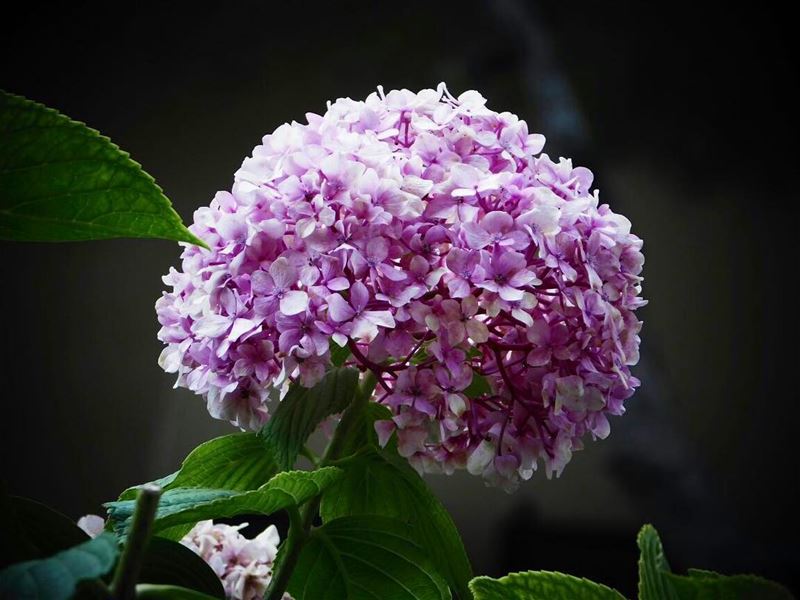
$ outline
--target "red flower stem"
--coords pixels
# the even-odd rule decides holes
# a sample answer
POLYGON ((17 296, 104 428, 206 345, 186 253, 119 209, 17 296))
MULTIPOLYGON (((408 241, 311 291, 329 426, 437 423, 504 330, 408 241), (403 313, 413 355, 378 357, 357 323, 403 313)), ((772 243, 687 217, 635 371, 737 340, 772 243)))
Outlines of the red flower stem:
MULTIPOLYGON (((508 374, 503 363, 499 350, 495 350, 495 356, 500 374, 508 388, 514 402, 518 402, 518 400, 514 386, 511 379, 508 374)), ((539 421, 535 414, 531 415, 539 437, 542 442, 543 446, 548 453, 552 457, 544 438, 539 421)), ((500 446, 498 443, 498 455, 500 452, 500 446)), ((502 434, 505 430, 505 426, 502 431, 502 434)), ((520 402, 521 403, 524 407, 524 403, 520 402)))
POLYGON ((348 346, 356 360, 362 364, 365 367, 374 373, 377 381, 387 393, 393 393, 384 380, 383 376, 385 372, 391 372, 397 369, 380 365, 371 361, 361 352, 356 343, 352 340, 348 340, 348 346))

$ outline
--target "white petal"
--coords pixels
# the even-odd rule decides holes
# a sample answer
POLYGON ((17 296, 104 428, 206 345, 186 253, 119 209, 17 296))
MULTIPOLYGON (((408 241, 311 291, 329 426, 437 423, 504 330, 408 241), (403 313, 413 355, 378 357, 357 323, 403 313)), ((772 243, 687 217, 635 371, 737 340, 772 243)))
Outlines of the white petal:
POLYGON ((469 473, 473 475, 481 475, 487 466, 491 463, 494 458, 496 451, 494 445, 490 442, 484 439, 473 451, 468 458, 466 467, 469 473))
POLYGON ((192 332, 201 337, 217 337, 225 332, 231 324, 231 319, 222 315, 210 314, 200 319, 192 325, 192 332))
POLYGON ((303 291, 289 291, 284 294, 280 301, 280 309, 282 313, 289 316, 301 313, 307 309, 309 301, 307 293, 303 291))
POLYGON ((378 326, 389 328, 395 328, 395 322, 392 313, 389 311, 365 311, 364 317, 374 324, 378 326))

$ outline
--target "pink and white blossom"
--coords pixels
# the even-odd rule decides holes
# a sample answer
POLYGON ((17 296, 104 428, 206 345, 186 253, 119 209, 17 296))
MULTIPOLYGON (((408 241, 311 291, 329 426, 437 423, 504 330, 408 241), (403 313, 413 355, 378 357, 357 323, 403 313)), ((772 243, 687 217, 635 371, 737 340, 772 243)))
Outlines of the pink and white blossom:
MULTIPOLYGON (((252 539, 248 539, 240 533, 240 529, 247 527, 247 522, 237 526, 215 524, 210 520, 199 522, 181 539, 181 543, 199 555, 221 579, 227 600, 261 600, 272 578, 274 561, 277 555, 280 539, 277 529, 272 525, 252 539)), ((288 594, 284 594, 284 600, 291 600, 288 594)))
POLYGON ((591 171, 562 158, 555 162, 542 152, 545 139, 513 114, 490 110, 481 94, 470 90, 454 98, 442 84, 437 89, 378 91, 363 101, 337 99, 323 115, 307 114, 307 122, 286 124, 269 134, 237 171, 233 187, 196 212, 191 230, 211 247, 185 246, 181 271, 172 269, 163 281, 171 288, 157 303, 161 340, 167 345, 158 362, 180 385, 206 397, 210 414, 246 429, 259 429, 269 417, 270 390, 295 382, 311 388, 330 367, 329 340, 352 351, 346 364, 374 372, 378 380, 373 400, 391 408, 393 419, 376 424, 381 442, 396 434, 399 449, 421 472, 465 469, 509 490, 542 466, 548 475, 559 474, 587 435, 603 439, 610 431, 608 416, 619 415, 639 383, 629 370, 638 360, 643 256, 641 240, 631 233, 629 221, 600 202, 591 171))

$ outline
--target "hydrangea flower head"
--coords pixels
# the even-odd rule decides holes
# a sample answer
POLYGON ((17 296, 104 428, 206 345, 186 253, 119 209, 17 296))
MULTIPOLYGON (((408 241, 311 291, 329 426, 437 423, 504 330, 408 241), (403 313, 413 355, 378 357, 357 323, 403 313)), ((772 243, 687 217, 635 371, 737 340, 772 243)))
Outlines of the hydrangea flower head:
MULTIPOLYGON (((279 534, 273 524, 251 540, 241 534, 239 530, 247 526, 247 522, 237 526, 215 524, 210 520, 198 522, 182 539, 181 543, 192 550, 207 562, 221 580, 226 596, 229 600, 261 600, 272 578, 274 561, 278 552, 279 534)), ((287 593, 283 600, 292 600, 287 593)))
POLYGON ((156 303, 165 348, 159 362, 166 371, 179 374, 177 384, 205 396, 210 414, 246 429, 258 429, 269 417, 269 391, 295 381, 310 388, 330 369, 330 342, 351 348, 350 363, 378 375, 374 400, 391 408, 393 420, 376 424, 382 441, 396 431, 399 449, 419 470, 452 472, 460 467, 510 489, 542 464, 548 475, 560 473, 586 435, 604 439, 609 433, 608 415, 620 415, 638 383, 629 370, 638 360, 641 297, 642 241, 630 232, 630 222, 600 202, 590 170, 543 154, 544 139, 511 113, 490 111, 483 96, 471 90, 455 99, 442 84, 436 90, 376 92, 363 101, 339 99, 322 115, 306 114, 306 123, 284 124, 263 139, 237 172, 231 192, 219 192, 208 207, 197 210, 191 230, 212 248, 185 247, 181 272, 173 269, 163 280, 172 289, 156 303))

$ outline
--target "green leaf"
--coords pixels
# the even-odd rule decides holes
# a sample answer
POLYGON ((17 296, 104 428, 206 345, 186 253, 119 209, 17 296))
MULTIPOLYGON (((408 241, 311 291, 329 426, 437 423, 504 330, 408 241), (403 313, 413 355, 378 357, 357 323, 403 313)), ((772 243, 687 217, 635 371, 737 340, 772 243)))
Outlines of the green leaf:
MULTIPOLYGON (((378 443, 377 434, 374 427, 374 421, 392 419, 392 414, 388 408, 374 402, 369 402, 358 414, 352 415, 354 420, 352 428, 352 432, 345 441, 341 450, 340 456, 345 457, 355 454, 367 447, 377 447, 378 443)), ((390 442, 390 446, 394 449, 394 442, 390 442)))
POLYGON ((177 477, 180 471, 177 471, 168 475, 150 482, 129 487, 120 494, 119 500, 123 500, 136 499, 138 493, 141 488, 147 485, 156 485, 165 490, 177 477))
POLYGON ((451 596, 445 582, 433 569, 421 548, 407 538, 409 524, 394 519, 372 516, 359 516, 336 519, 313 531, 302 551, 287 589, 295 600, 446 600, 451 596))
POLYGON ((378 515, 407 520, 411 527, 409 535, 428 555, 433 565, 446 579, 457 596, 465 600, 471 598, 468 583, 472 576, 472 570, 458 531, 449 514, 422 479, 407 462, 390 448, 382 452, 374 448, 366 448, 356 455, 337 464, 343 471, 343 476, 322 494, 321 515, 325 522, 341 517, 353 515, 378 515))
MULTIPOLYGON (((254 433, 237 433, 215 438, 196 447, 185 459, 179 471, 154 481, 166 490, 189 487, 242 491, 255 489, 267 482, 278 470, 274 460, 265 448, 262 440, 254 433)), ((192 522, 170 529, 162 530, 158 535, 174 540, 179 540, 192 528, 192 522)), ((119 501, 135 500, 138 490, 143 486, 139 485, 127 489, 119 496, 119 501)))
POLYGON ((474 398, 491 393, 491 388, 485 376, 475 373, 474 374, 471 383, 464 391, 465 395, 470 398, 474 398))
POLYGON ((217 600, 224 596, 212 596, 198 592, 194 590, 183 587, 165 585, 139 584, 136 588, 136 598, 139 600, 217 600))
POLYGON ((347 346, 341 347, 331 339, 329 344, 330 348, 330 356, 331 362, 334 367, 342 367, 351 354, 350 350, 347 346))
POLYGON ((260 433, 268 450, 275 458, 279 467, 283 470, 291 469, 308 437, 322 420, 328 416, 343 411, 352 400, 357 389, 359 374, 357 370, 350 368, 334 368, 313 388, 305 388, 297 384, 292 385, 288 393, 278 405, 272 416, 260 433))
MULTIPOLYGON (((197 522, 201 520, 232 517, 242 514, 261 514, 268 515, 293 505, 300 505, 318 494, 339 476, 340 470, 334 466, 310 472, 298 471, 280 473, 259 489, 239 493, 226 489, 177 488, 166 491, 162 496, 156 515, 153 531, 157 532, 179 525, 197 522)), ((115 531, 120 535, 126 535, 131 524, 136 502, 128 500, 106 503, 115 531)))
POLYGON ((370 401, 359 415, 342 454, 350 457, 337 463, 344 471, 343 476, 322 494, 321 515, 325 521, 348 515, 371 514, 408 519, 416 525, 411 532, 414 541, 428 553, 435 567, 448 581, 454 592, 463 600, 471 598, 467 583, 472 577, 472 569, 456 527, 449 514, 422 479, 396 451, 396 443, 393 438, 383 450, 378 449, 374 421, 392 418, 391 412, 384 406, 370 401))
MULTIPOLYGON (((178 472, 155 481, 166 490, 177 488, 198 487, 243 491, 255 489, 267 482, 278 470, 274 460, 264 447, 262 440, 254 433, 236 433, 216 438, 197 446, 186 458, 178 472)), ((120 500, 128 500, 135 499, 139 485, 127 490, 120 496, 120 500)))
POLYGON ((102 534, 96 538, 56 554, 50 558, 27 561, 13 565, 0 572, 0 597, 30 600, 66 600, 72 596, 78 583, 83 580, 94 579, 107 573, 114 566, 119 550, 116 538, 110 534, 102 534))
POLYGON ((0 238, 21 241, 69 241, 125 237, 170 239, 205 246, 203 242, 188 231, 166 197, 148 174, 124 152, 97 132, 45 106, 0 90, 0 238))
POLYGON ((774 582, 751 575, 741 575, 725 576, 710 572, 705 572, 701 575, 695 570, 690 576, 682 576, 669 573, 665 575, 681 600, 793 600, 793 595, 784 587, 774 582))
POLYGON ((666 574, 670 572, 670 568, 665 556, 661 542, 657 532, 652 525, 646 524, 641 529, 637 537, 637 543, 640 549, 639 570, 639 600, 678 600, 678 596, 666 574))
POLYGON ((688 577, 671 573, 657 531, 650 525, 644 525, 636 539, 640 549, 639 572, 640 576, 639 587, 640 600, 790 600, 794 597, 782 586, 774 582, 751 575, 741 575, 725 576, 714 572, 690 568, 688 577))
POLYGON ((0 518, 4 521, 2 541, 3 554, 0 568, 21 561, 47 557, 55 553, 72 547, 88 540, 89 536, 70 519, 59 512, 31 499, 13 496, 8 498, 0 518))
POLYGON ((626 600, 619 592, 600 584, 584 579, 556 572, 536 571, 530 571, 519 573, 513 573, 498 579, 486 577, 477 577, 470 582, 470 587, 476 600, 626 600))
POLYGON ((211 568, 199 555, 180 543, 159 537, 154 537, 150 539, 145 555, 139 580, 142 583, 178 586, 217 598, 224 598, 224 591, 220 580, 211 568))

